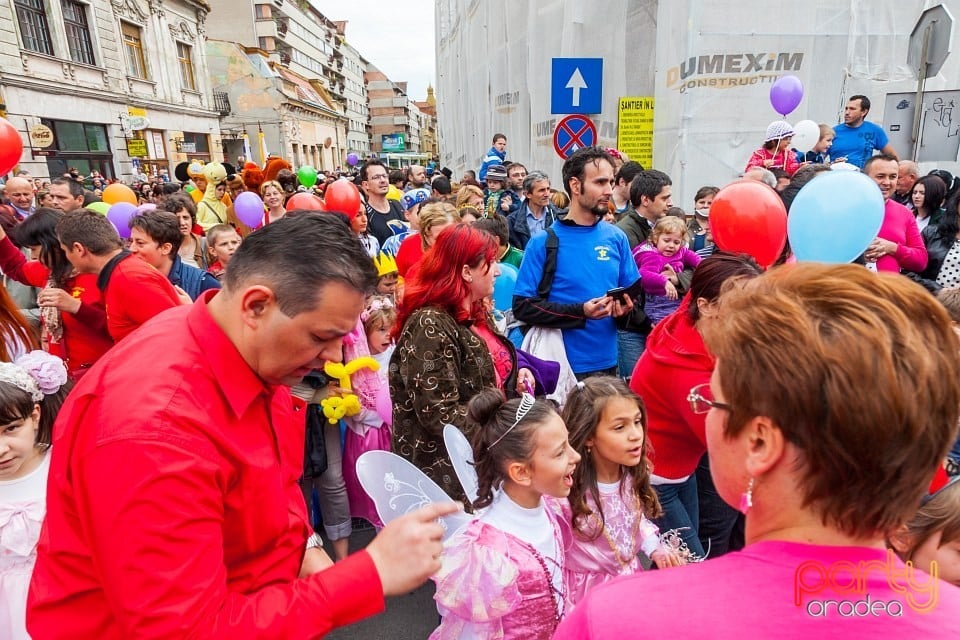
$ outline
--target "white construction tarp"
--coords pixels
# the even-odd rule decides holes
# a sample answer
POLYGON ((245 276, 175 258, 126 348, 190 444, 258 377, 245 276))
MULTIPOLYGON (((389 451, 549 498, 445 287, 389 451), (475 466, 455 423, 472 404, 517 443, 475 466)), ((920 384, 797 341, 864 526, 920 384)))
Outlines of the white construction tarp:
MULTIPOLYGON (((922 11, 939 3, 919 0, 815 0, 773 3, 756 0, 690 0, 670 3, 653 0, 567 0, 437 0, 437 93, 442 162, 460 176, 465 169, 476 169, 495 132, 508 135, 508 158, 547 171, 559 189, 561 160, 553 149, 553 131, 562 114, 551 114, 551 62, 553 58, 603 58, 603 111, 591 115, 603 146, 617 146, 617 107, 621 96, 654 96, 654 166, 673 176, 676 204, 689 208, 695 189, 706 184, 725 185, 743 170, 750 153, 761 145, 767 124, 780 117, 769 104, 769 87, 783 74, 797 75, 804 84, 804 100, 787 119, 792 123, 805 119, 832 125, 840 122, 847 96, 864 93, 874 102, 868 119, 882 124, 886 94, 916 91, 914 72, 906 66, 909 34, 922 11)), ((927 80, 926 90, 960 89, 960 65, 954 52, 937 77, 927 80)), ((943 2, 955 16, 960 16, 960 0, 943 2)), ((957 169, 954 163, 940 163, 949 170, 957 169)))

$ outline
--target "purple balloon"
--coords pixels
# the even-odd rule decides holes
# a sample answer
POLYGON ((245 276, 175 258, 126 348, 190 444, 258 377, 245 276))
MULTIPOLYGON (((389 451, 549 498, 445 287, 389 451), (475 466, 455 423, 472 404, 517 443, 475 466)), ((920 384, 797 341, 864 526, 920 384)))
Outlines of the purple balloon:
POLYGON ((130 238, 130 233, 129 223, 138 207, 128 202, 119 202, 112 205, 108 211, 106 217, 116 228, 121 238, 130 238))
POLYGON ((770 100, 771 104, 777 113, 785 116, 794 111, 803 99, 803 85, 798 77, 791 75, 787 75, 778 79, 772 86, 770 90, 770 100))
POLYGON ((351 152, 347 156, 347 162, 349 166, 354 166, 358 163, 359 159, 356 153, 351 152))
POLYGON ((236 215, 239 221, 251 228, 259 226, 262 223, 264 215, 264 205, 262 200, 255 192, 245 191, 237 196, 233 204, 236 215))

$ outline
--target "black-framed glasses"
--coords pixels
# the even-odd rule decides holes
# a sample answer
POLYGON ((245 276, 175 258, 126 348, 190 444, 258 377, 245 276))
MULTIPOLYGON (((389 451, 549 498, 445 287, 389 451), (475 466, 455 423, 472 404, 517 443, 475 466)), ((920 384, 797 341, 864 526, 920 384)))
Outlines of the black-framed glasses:
POLYGON ((709 383, 705 383, 696 386, 691 389, 686 400, 690 403, 691 410, 697 414, 705 414, 712 408, 730 411, 732 410, 731 405, 713 400, 709 383))

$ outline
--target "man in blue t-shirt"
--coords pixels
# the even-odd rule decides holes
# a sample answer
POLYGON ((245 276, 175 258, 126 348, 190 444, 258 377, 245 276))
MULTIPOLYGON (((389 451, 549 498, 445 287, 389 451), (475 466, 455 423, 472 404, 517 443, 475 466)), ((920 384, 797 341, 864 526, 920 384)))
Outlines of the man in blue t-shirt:
POLYGON ((854 95, 849 100, 844 111, 844 123, 834 126, 835 138, 830 149, 831 162, 845 161, 862 169, 865 163, 873 154, 877 150, 899 159, 882 127, 865 120, 871 106, 870 99, 862 95, 854 95))
POLYGON ((618 358, 616 325, 614 320, 632 311, 633 302, 628 295, 621 300, 606 295, 609 289, 632 286, 640 277, 626 235, 616 226, 601 221, 607 211, 612 192, 614 168, 611 158, 601 147, 586 147, 577 151, 566 160, 562 169, 564 185, 571 200, 568 215, 551 226, 559 241, 555 275, 548 295, 544 299, 536 292, 543 275, 546 256, 547 230, 536 233, 527 244, 514 292, 513 309, 517 319, 530 325, 561 329, 567 358, 578 379, 601 374, 616 375, 618 358))

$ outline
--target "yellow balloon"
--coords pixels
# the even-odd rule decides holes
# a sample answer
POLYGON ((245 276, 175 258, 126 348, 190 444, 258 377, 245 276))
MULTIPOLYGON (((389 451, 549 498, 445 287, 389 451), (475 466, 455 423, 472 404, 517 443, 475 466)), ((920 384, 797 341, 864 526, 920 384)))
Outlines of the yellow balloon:
POLYGON ((138 202, 137 196, 131 188, 121 183, 115 183, 107 186, 103 191, 101 197, 102 201, 112 205, 121 202, 127 202, 136 206, 138 202))
POLYGON ((198 189, 194 188, 193 190, 189 192, 191 197, 195 203, 199 203, 204 197, 204 192, 202 192, 198 189))

